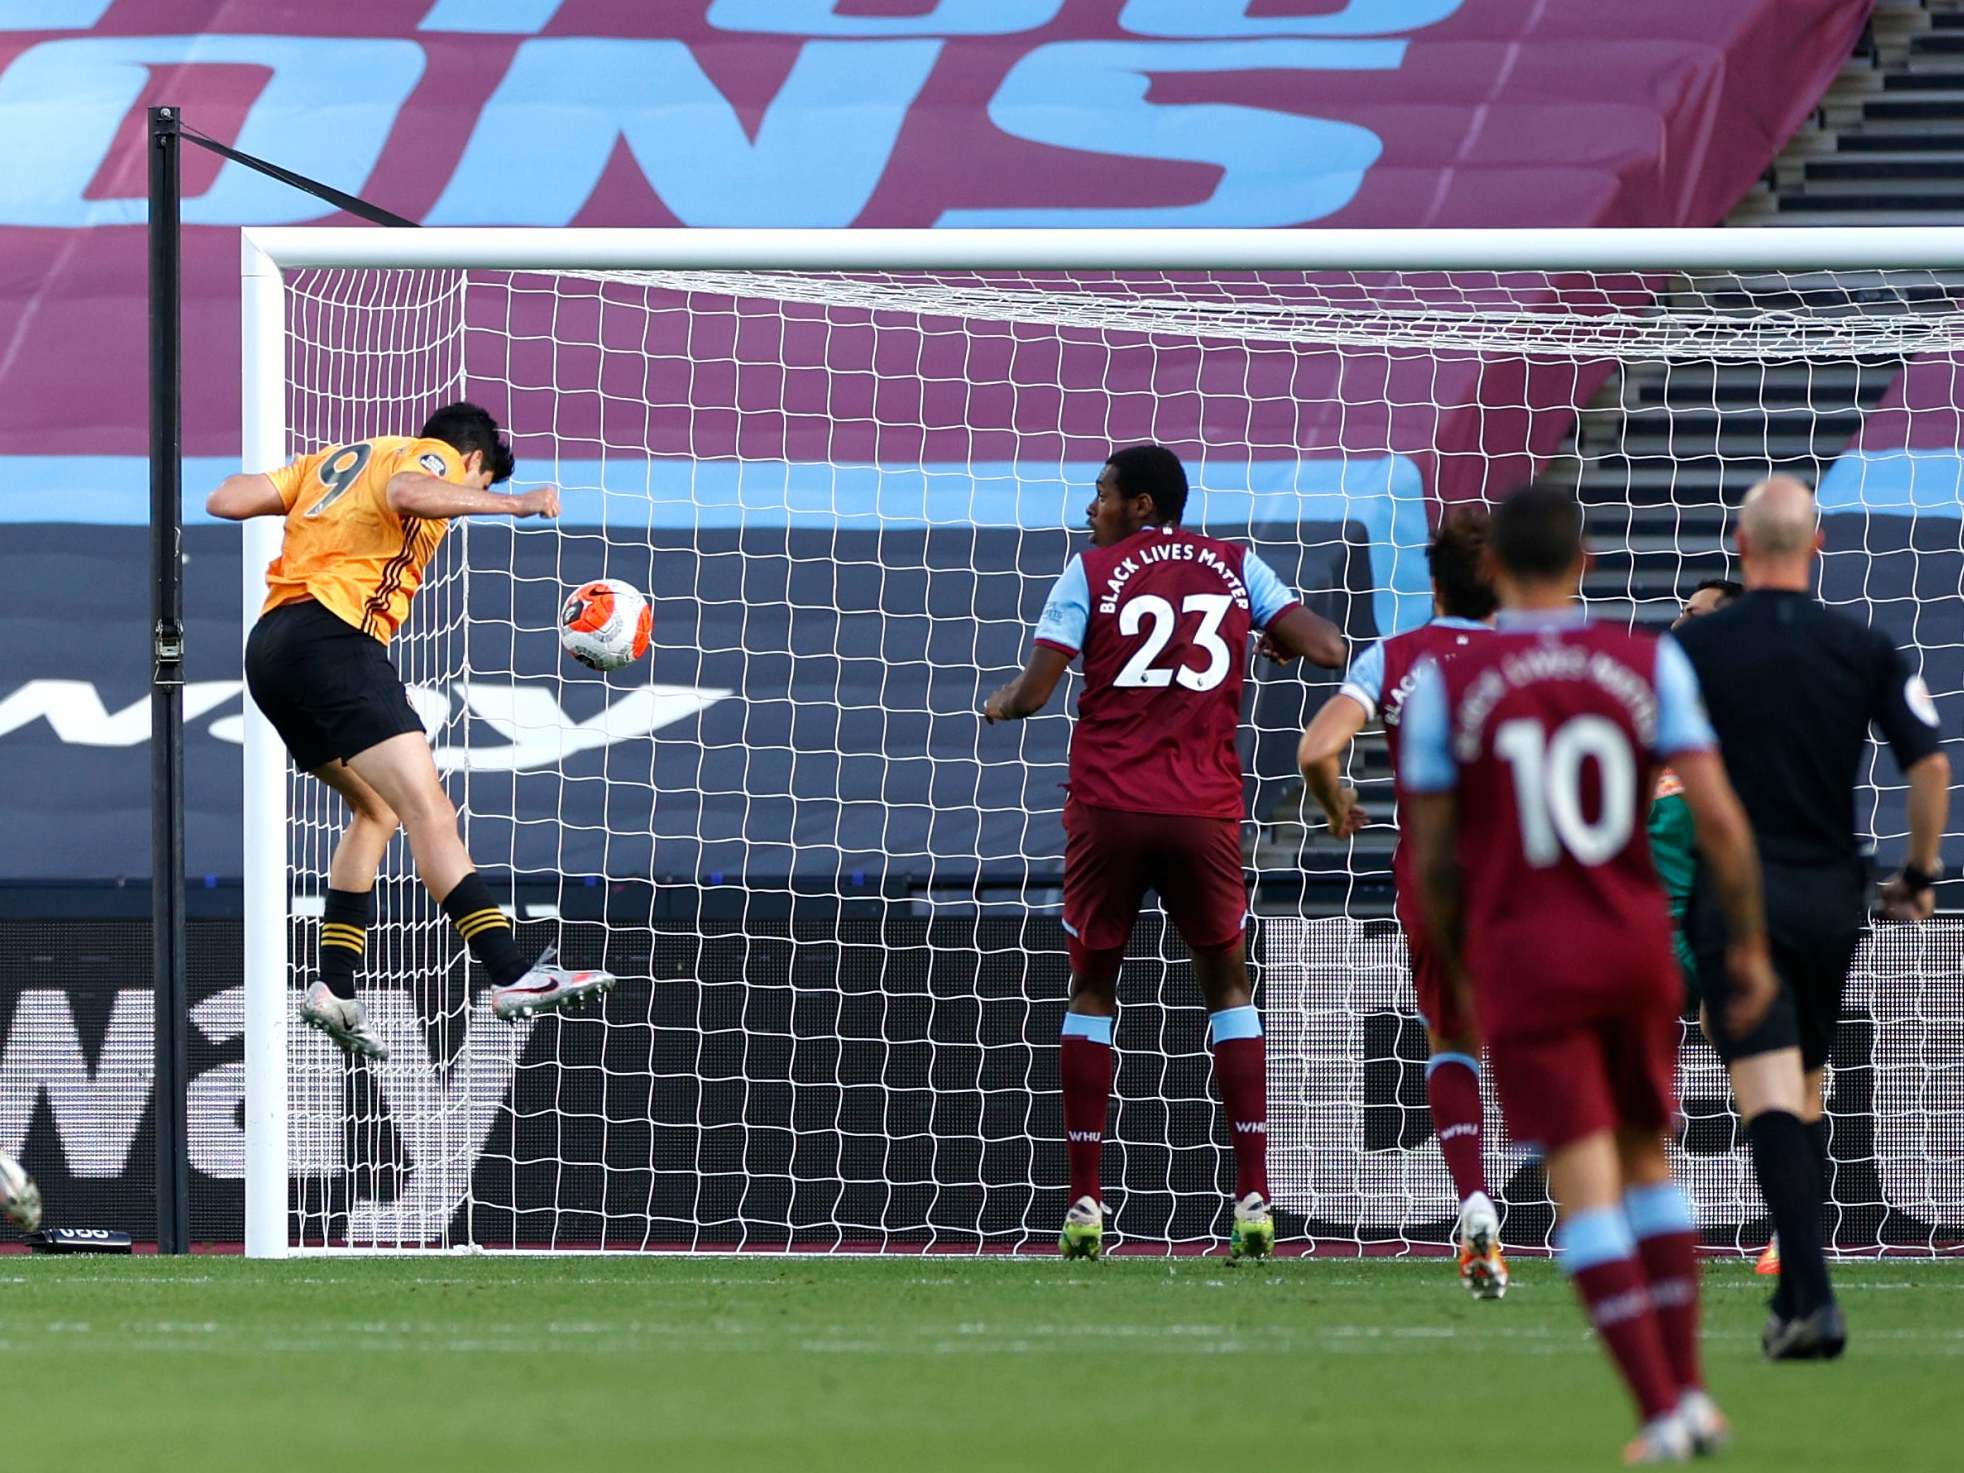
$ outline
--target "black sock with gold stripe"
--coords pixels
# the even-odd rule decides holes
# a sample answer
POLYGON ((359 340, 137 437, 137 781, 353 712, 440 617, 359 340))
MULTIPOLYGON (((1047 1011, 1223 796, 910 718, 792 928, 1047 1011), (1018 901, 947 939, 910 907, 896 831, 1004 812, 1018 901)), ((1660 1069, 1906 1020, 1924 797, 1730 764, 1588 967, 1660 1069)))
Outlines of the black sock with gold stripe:
POLYGON ((350 892, 330 888, 326 893, 320 930, 320 962, 321 978, 337 998, 350 999, 355 997, 354 975, 365 954, 365 937, 372 915, 373 891, 350 892))
POLYGON ((515 942, 510 921, 496 905, 485 883, 477 872, 473 871, 463 878, 441 902, 443 910, 453 923, 472 954, 487 970, 494 986, 505 986, 515 981, 529 969, 515 942))

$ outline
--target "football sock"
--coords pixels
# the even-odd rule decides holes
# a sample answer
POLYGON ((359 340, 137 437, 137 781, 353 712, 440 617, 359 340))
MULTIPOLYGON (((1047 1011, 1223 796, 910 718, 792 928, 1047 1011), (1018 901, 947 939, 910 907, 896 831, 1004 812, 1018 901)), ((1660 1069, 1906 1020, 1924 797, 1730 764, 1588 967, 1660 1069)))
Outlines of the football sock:
MULTIPOLYGON (((1806 1123, 1808 1137, 1821 1173, 1821 1201, 1824 1205, 1832 1200, 1830 1175, 1832 1168, 1829 1146, 1827 1121, 1825 1117, 1806 1123)), ((1784 1319, 1793 1315, 1792 1293, 1787 1279, 1783 1276, 1777 1282, 1771 1305, 1772 1311, 1784 1319)), ((1823 1231, 1825 1245, 1827 1230, 1825 1225, 1823 1231)))
POLYGON ((1268 1200, 1267 1157, 1267 1092, 1264 1037, 1260 1016, 1255 1006, 1247 1005, 1210 1014, 1216 1075, 1228 1123, 1236 1165, 1236 1199, 1253 1192, 1268 1200))
POLYGON ((1590 1319, 1638 1404, 1641 1419, 1646 1422, 1676 1407, 1679 1391, 1650 1302, 1645 1273, 1636 1256, 1636 1246, 1628 1220, 1619 1208, 1605 1207, 1581 1211, 1563 1221, 1557 1231, 1557 1246, 1564 1272, 1570 1277, 1590 1319))
POLYGON ((1690 1204, 1675 1181, 1632 1188, 1625 1193, 1624 1206, 1650 1293, 1651 1305, 1674 1376, 1681 1391, 1702 1388, 1698 1343, 1699 1301, 1695 1221, 1690 1204))
POLYGON ((1467 1054, 1441 1051, 1430 1058, 1425 1069, 1429 1108, 1440 1147, 1460 1201, 1464 1203, 1475 1193, 1487 1191, 1483 1165, 1482 1134, 1483 1115, 1478 1060, 1467 1054))
POLYGON ((354 892, 331 889, 326 892, 320 930, 320 976, 335 997, 345 999, 355 998, 354 975, 365 953, 365 936, 372 914, 373 890, 354 892))
POLYGON ((1810 1143, 1821 1172, 1824 1203, 1832 1199, 1832 1180, 1833 1164, 1830 1147, 1828 1120, 1823 1116, 1806 1125, 1810 1143))
POLYGON ((1114 1070, 1113 1018, 1068 1012, 1064 1018, 1060 1060, 1064 1120, 1073 1202, 1086 1195, 1101 1203, 1100 1158, 1114 1070))
POLYGON ((1806 1129, 1794 1114, 1778 1110, 1761 1113, 1749 1123, 1748 1132, 1757 1177, 1780 1241, 1780 1289, 1775 1301, 1778 1311, 1787 1316, 1808 1315, 1832 1300, 1824 1253, 1821 1228, 1822 1171, 1806 1129))
POLYGON ((514 940, 511 923, 492 899, 489 888, 475 870, 464 876, 441 902, 443 910, 455 926, 475 959, 485 967, 495 987, 509 985, 530 970, 514 940))

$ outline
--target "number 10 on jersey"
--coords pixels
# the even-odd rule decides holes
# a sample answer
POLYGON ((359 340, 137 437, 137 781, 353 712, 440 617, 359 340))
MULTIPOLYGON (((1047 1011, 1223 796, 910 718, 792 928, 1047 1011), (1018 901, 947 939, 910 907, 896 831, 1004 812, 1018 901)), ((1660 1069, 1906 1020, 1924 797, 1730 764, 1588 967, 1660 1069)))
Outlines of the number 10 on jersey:
POLYGON ((1565 851, 1583 866, 1597 866, 1620 854, 1631 838, 1636 810, 1636 761, 1624 732, 1615 722, 1598 715, 1580 715, 1566 721, 1549 736, 1538 719, 1518 718, 1504 722, 1494 731, 1494 752, 1510 765, 1524 855, 1532 867, 1545 868, 1555 865, 1565 851), (1600 811, 1592 821, 1583 812, 1582 779, 1584 764, 1593 759, 1598 767, 1600 811))

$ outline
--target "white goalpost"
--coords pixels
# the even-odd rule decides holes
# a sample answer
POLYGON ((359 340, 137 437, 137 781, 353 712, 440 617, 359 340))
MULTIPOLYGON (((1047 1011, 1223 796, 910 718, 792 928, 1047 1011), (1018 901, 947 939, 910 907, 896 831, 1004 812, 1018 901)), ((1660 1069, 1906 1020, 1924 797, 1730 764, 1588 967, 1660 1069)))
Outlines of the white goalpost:
MULTIPOLYGON (((1068 972, 1058 915, 1066 704, 1011 728, 982 726, 980 700, 1018 664, 1108 451, 1150 438, 1180 451, 1195 486, 1186 521, 1252 545, 1360 648, 1430 614, 1424 543, 1439 504, 1496 499, 1540 471, 1575 484, 1599 560, 1584 593, 1602 617, 1662 625, 1696 579, 1726 571, 1727 509, 1770 468, 1820 479, 1829 540, 1821 596, 1887 629, 1921 667, 1952 739, 1964 714, 1963 243, 1949 228, 1812 230, 1327 231, 253 230, 243 235, 243 469, 266 472, 313 448, 415 429, 443 402, 481 402, 514 438, 520 484, 561 487, 559 523, 456 522, 393 649, 482 869, 511 906, 521 945, 615 971, 622 985, 596 1013, 496 1023, 463 948, 392 845, 359 987, 392 1058, 353 1064, 293 1017, 318 958, 318 909, 341 812, 247 701, 244 748, 246 1252, 257 1257, 349 1249, 1011 1251, 1052 1241, 1066 1204, 1055 1054, 1068 972), (602 677, 560 657, 555 614, 567 588, 604 575, 646 589, 656 614, 651 661, 602 677)), ((1380 743, 1361 742, 1351 763, 1375 826, 1339 845, 1302 814, 1293 738, 1341 674, 1257 668, 1244 725, 1253 960, 1268 1029, 1271 1175, 1285 1240, 1335 1254, 1443 1250, 1455 1205, 1423 1105, 1423 1043, 1388 896, 1392 809, 1380 743)), ((1831 1073, 1833 1246, 1851 1255, 1964 1249, 1964 923, 1946 919, 1875 931, 1859 958, 1831 1073)), ((1188 1252, 1220 1238, 1231 1162, 1213 1104, 1201 1002, 1176 936, 1149 910, 1128 952, 1106 1159, 1118 1242, 1188 1252)), ((1713 1247, 1763 1242, 1765 1219, 1716 1061, 1688 1023, 1679 1080, 1689 1122, 1677 1155, 1713 1247)), ((1552 1216, 1533 1161, 1506 1139, 1490 1102, 1488 1160, 1514 1245, 1545 1246, 1552 1216)), ((1905 838, 1900 774, 1876 747, 1857 814, 1893 862, 1905 838)), ((245 525, 243 605, 250 629, 281 532, 270 518, 245 525)))

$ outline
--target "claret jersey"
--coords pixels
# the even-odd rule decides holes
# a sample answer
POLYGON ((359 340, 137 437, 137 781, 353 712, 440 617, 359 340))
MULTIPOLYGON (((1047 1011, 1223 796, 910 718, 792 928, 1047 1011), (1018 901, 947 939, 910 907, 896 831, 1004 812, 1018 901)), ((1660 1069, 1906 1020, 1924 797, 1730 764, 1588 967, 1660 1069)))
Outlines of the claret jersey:
POLYGON ((1240 819, 1244 814, 1242 771, 1236 745, 1249 637, 1300 602, 1258 556, 1234 544, 1176 527, 1148 527, 1109 547, 1092 547, 1071 561, 1049 597, 1035 634, 1037 643, 1083 659, 1084 685, 1070 751, 1070 795, 1076 802, 1120 810, 1240 819))
POLYGON ((1473 979, 1480 1029, 1489 1038, 1567 1028, 1625 1008, 1633 991, 1649 989, 1674 1002, 1680 990, 1667 898, 1651 861, 1644 825, 1659 760, 1717 746, 1689 662, 1670 636, 1654 639, 1564 613, 1504 614, 1495 632, 1443 664, 1426 662, 1405 703, 1401 783, 1409 793, 1455 793, 1457 850, 1464 886, 1466 970, 1473 979))
MULTIPOLYGON (((1353 663, 1338 693, 1354 700, 1364 709, 1367 720, 1377 719, 1383 728, 1395 786, 1398 778, 1404 703, 1415 683, 1419 667, 1427 658, 1448 661, 1492 632, 1484 622, 1442 615, 1419 627, 1378 641, 1365 650, 1353 663)), ((1407 847, 1401 842, 1393 852, 1394 879, 1401 907, 1412 890, 1407 847)))

